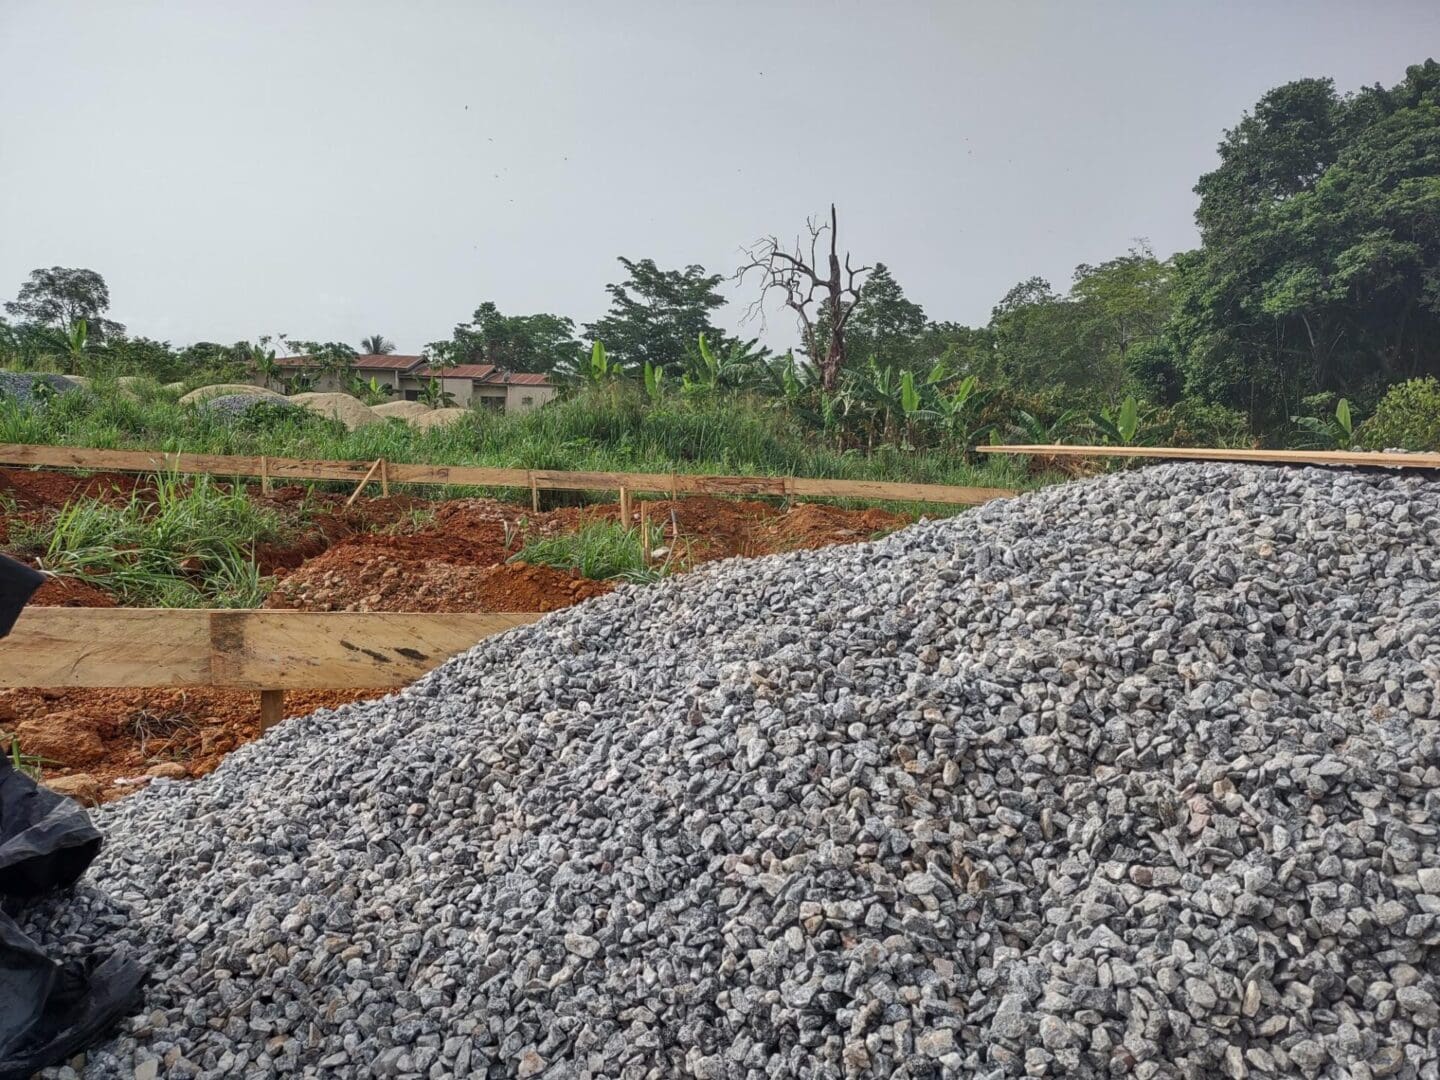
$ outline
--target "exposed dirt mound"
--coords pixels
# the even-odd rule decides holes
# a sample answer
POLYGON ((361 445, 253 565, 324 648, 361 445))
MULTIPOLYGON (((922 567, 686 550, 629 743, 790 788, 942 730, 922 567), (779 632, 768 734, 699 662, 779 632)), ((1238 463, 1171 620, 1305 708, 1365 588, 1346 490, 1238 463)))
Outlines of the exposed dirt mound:
POLYGON ((30 602, 33 606, 102 608, 118 606, 113 596, 92 584, 73 578, 52 577, 46 580, 33 596, 30 602))
POLYGON ((575 574, 544 567, 503 564, 495 558, 504 554, 499 536, 492 537, 490 543, 476 539, 466 540, 421 534, 408 536, 366 536, 343 542, 283 580, 267 600, 266 607, 310 610, 485 612, 554 610, 611 590, 611 584, 586 580, 575 574))
MULTIPOLYGON (((88 801, 107 801, 135 790, 157 774, 178 778, 201 776, 215 768, 228 752, 255 739, 259 733, 258 699, 256 693, 202 688, 121 690, 20 688, 0 691, 0 731, 19 737, 21 754, 40 758, 41 777, 47 782, 63 778, 88 801)), ((384 695, 385 690, 356 691, 290 691, 285 694, 285 715, 295 715, 384 695)))
POLYGON ((314 413, 339 421, 349 432, 376 422, 378 417, 360 400, 348 394, 340 393, 308 392, 294 395, 287 400, 314 413))
POLYGON ((71 501, 84 497, 91 497, 110 502, 125 502, 137 487, 151 487, 145 475, 108 472, 102 472, 81 476, 55 472, 14 469, 0 469, 0 499, 7 497, 13 500, 19 509, 59 509, 71 501))
POLYGON ((447 426, 460 420, 469 415, 470 410, 464 408, 449 407, 432 410, 422 415, 410 417, 407 422, 417 429, 425 430, 434 427, 447 426))
POLYGON ((370 406, 371 411, 382 418, 395 417, 406 420, 426 414, 432 411, 430 407, 417 401, 397 400, 370 406))

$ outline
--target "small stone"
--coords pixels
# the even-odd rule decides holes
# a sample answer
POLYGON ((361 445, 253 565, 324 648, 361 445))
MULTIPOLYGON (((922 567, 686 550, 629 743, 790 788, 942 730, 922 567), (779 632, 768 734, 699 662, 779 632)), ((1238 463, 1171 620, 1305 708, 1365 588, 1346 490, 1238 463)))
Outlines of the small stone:
POLYGON ((531 1048, 521 1052, 516 1068, 516 1074, 521 1080, 538 1074, 546 1069, 546 1061, 535 1049, 531 1048))
POLYGON ((601 947, 599 941, 592 937, 577 933, 567 933, 564 938, 564 944, 567 951, 584 959, 591 959, 598 955, 601 947))

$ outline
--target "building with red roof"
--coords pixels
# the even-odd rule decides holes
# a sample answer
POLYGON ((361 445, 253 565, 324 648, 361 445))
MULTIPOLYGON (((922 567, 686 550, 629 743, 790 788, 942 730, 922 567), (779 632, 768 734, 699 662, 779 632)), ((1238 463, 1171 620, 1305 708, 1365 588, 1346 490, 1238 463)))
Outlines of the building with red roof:
POLYGON ((309 388, 324 392, 348 392, 352 373, 364 382, 373 381, 391 389, 396 400, 418 400, 431 379, 438 381, 442 390, 452 396, 457 406, 488 408, 506 412, 525 412, 539 407, 555 397, 559 391, 546 374, 507 372, 491 364, 432 365, 419 355, 358 355, 346 371, 324 369, 309 356, 278 357, 276 363, 284 379, 291 380, 302 374, 307 377, 309 388))

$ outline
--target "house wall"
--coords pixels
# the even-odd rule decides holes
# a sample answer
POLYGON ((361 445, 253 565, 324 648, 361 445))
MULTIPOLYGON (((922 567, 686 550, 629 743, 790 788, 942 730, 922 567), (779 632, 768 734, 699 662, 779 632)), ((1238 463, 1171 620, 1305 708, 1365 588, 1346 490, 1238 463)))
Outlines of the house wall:
MULTIPOLYGON (((332 371, 320 373, 311 371, 314 392, 339 392, 348 393, 349 374, 344 372, 332 371)), ((372 375, 378 383, 398 388, 400 376, 398 372, 391 370, 372 371, 368 370, 360 370, 355 372, 362 380, 368 382, 372 375)), ((297 373, 297 369, 282 369, 281 378, 288 380, 297 373)))
POLYGON ((552 400, 558 393, 554 386, 542 386, 507 384, 504 388, 506 392, 505 412, 516 413, 531 411, 552 400))

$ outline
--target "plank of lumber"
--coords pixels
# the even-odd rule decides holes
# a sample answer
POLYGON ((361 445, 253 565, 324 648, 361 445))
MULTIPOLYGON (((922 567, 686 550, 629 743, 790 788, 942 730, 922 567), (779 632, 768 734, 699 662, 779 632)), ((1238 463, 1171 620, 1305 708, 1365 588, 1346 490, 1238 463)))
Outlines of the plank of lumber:
POLYGON ((263 733, 271 729, 283 719, 284 707, 284 690, 260 690, 259 696, 260 730, 263 733))
POLYGON ((209 614, 202 610, 115 609, 29 607, 23 611, 9 636, 0 641, 0 686, 62 687, 67 686, 202 686, 210 684, 209 614))
MULTIPOLYGON (((613 490, 623 487, 632 493, 792 496, 831 497, 972 505, 1016 494, 1009 490, 944 485, 774 477, 508 469, 472 466, 398 464, 386 461, 384 474, 388 483, 434 484, 482 487, 528 487, 537 506, 539 490, 613 490)), ((260 477, 266 480, 324 480, 362 483, 374 477, 375 462, 189 454, 0 443, 0 464, 57 468, 260 477)), ((980 448, 984 450, 1018 451, 1024 448, 980 448)))
POLYGON ((1440 469, 1440 453, 1397 454, 1376 452, 1199 448, 1032 445, 980 446, 975 449, 983 453, 1058 456, 1142 458, 1276 464, 1295 464, 1338 467, 1374 467, 1440 469))
POLYGON ((10 636, 0 641, 0 686, 79 687, 216 686, 263 690, 390 687, 403 685, 484 638, 539 619, 540 613, 469 614, 308 612, 287 611, 54 608, 37 607, 24 611, 10 636))
POLYGON ((540 613, 468 614, 229 611, 212 611, 212 679, 215 685, 257 688, 285 688, 386 687, 406 684, 483 639, 541 618, 540 613))
POLYGON ((1012 497, 1018 493, 1008 489, 971 487, 950 485, 918 484, 872 481, 854 481, 793 478, 786 493, 795 496, 847 497, 864 499, 913 502, 917 501, 964 505, 977 505, 999 498, 1012 497))

